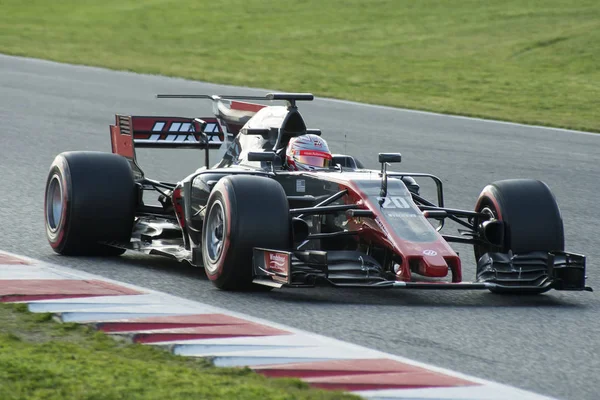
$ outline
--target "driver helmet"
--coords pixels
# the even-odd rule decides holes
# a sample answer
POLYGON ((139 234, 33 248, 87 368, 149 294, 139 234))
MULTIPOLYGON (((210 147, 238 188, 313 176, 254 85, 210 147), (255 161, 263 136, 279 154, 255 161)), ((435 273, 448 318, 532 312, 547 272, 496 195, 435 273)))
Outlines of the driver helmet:
POLYGON ((286 157, 288 168, 295 171, 304 170, 315 170, 328 168, 332 160, 332 155, 325 140, 314 134, 306 134, 300 136, 291 138, 286 149, 286 157))

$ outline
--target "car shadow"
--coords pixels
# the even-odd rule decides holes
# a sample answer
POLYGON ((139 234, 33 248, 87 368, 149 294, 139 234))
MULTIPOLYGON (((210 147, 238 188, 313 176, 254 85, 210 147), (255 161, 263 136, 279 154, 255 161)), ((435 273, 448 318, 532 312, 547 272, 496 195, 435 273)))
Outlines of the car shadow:
POLYGON ((460 307, 471 308, 489 308, 493 307, 518 308, 567 308, 584 309, 588 307, 586 300, 586 293, 580 293, 581 297, 576 298, 572 295, 566 296, 559 292, 553 291, 537 295, 500 295, 481 290, 467 291, 450 291, 386 289, 353 289, 319 288, 294 290, 290 288, 276 290, 264 295, 275 301, 286 303, 330 304, 354 306, 358 305, 367 306, 374 306, 454 308, 460 307))
MULTIPOLYGON (((87 272, 92 273, 102 274, 102 271, 107 269, 122 268, 129 273, 136 271, 154 271, 158 272, 162 275, 193 278, 197 279, 208 280, 203 268, 194 267, 187 262, 163 257, 132 252, 128 252, 123 255, 115 257, 76 257, 53 254, 46 257, 38 257, 40 260, 67 267, 75 268, 87 272)), ((118 279, 118 277, 111 277, 111 279, 118 279)))

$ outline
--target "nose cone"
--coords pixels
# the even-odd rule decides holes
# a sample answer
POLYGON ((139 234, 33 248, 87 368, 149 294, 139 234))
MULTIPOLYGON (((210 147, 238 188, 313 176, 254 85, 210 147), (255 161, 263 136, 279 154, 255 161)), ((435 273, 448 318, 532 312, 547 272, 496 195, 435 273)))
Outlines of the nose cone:
POLYGON ((445 259, 438 253, 437 253, 433 251, 429 254, 424 254, 422 258, 419 261, 418 268, 418 272, 420 275, 432 277, 443 277, 447 276, 449 268, 447 263, 445 259))

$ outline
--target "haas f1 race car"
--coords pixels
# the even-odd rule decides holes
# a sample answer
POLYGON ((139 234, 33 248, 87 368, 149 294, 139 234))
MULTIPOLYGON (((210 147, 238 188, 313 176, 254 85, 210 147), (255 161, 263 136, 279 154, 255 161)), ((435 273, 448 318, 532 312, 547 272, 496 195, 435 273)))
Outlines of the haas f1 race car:
POLYGON ((204 268, 209 279, 220 289, 240 290, 314 286, 323 283, 339 287, 422 289, 483 289, 498 293, 540 293, 553 290, 587 291, 585 257, 564 251, 563 221, 553 193, 544 182, 526 179, 503 180, 490 184, 480 194, 473 211, 445 207, 442 182, 438 177, 425 173, 393 172, 387 168, 402 161, 400 153, 379 153, 380 170, 367 169, 354 156, 334 154, 330 166, 312 171, 290 171, 286 163, 286 147, 292 138, 307 134, 320 135, 320 130, 307 128, 296 103, 314 99, 312 94, 275 93, 259 96, 157 95, 161 98, 198 98, 212 100, 214 117, 196 118, 116 115, 116 123, 110 126, 112 152, 65 152, 57 156, 50 168, 45 191, 45 224, 48 241, 55 252, 65 255, 119 255, 128 250, 169 257, 204 268), (136 148, 191 148, 204 150, 205 165, 176 183, 148 179, 136 161, 136 148), (463 282, 461 260, 449 243, 473 244, 477 275, 472 282, 463 282), (437 189, 437 199, 424 199, 417 180, 432 179, 437 189), (445 221, 452 221, 462 227, 455 236, 441 233, 445 221), (210 151, 223 147, 224 156, 211 168, 209 159, 210 151), (284 101, 286 105, 265 105, 249 101, 284 101), (153 205, 146 201, 149 192, 155 193, 153 205))

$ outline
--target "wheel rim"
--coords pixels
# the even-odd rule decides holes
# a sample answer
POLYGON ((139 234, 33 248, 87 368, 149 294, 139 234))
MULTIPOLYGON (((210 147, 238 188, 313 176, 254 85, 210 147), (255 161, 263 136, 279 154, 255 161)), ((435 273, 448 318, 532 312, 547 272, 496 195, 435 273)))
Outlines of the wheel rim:
POLYGON ((221 258, 227 233, 226 231, 224 211, 223 207, 220 201, 217 200, 213 203, 207 219, 207 225, 204 231, 204 244, 206 255, 210 261, 205 267, 207 268, 209 272, 214 273, 217 268, 216 262, 221 258))
POLYGON ((50 231, 55 232, 60 228, 63 210, 63 190, 62 185, 58 176, 54 175, 49 184, 46 196, 46 224, 50 231))

